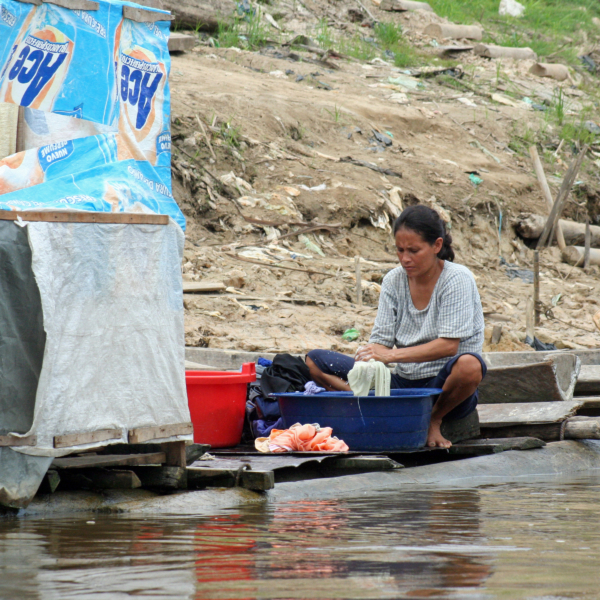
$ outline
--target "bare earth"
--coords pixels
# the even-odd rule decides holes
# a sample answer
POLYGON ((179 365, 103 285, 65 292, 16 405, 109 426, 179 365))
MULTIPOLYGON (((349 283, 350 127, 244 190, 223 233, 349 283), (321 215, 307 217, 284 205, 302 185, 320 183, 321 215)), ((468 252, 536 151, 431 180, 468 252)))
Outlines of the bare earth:
MULTIPOLYGON (((412 78, 378 59, 371 63, 333 58, 319 64, 317 55, 302 53, 314 62, 292 60, 278 45, 268 46, 259 53, 198 45, 192 52, 172 57, 173 170, 175 195, 188 220, 183 270, 185 282, 225 282, 228 291, 185 295, 186 345, 261 351, 303 352, 316 347, 351 353, 368 338, 374 320, 382 276, 397 265, 390 225, 402 207, 419 202, 435 207, 448 219, 459 262, 469 267, 477 279, 487 324, 486 350, 524 350, 526 302, 532 295, 532 284, 509 278, 499 258, 521 269, 532 269, 532 252, 515 233, 511 222, 521 213, 548 214, 528 157, 508 148, 510 140, 523 129, 543 127, 544 114, 502 93, 509 88, 538 102, 554 93, 557 82, 526 75, 531 62, 493 61, 469 55, 462 61, 463 80, 477 92, 453 88, 439 78, 418 78, 422 84, 414 91, 389 83, 388 77, 412 78), (360 257, 363 306, 356 304, 355 255, 360 257), (353 326, 362 333, 357 342, 344 342, 341 334, 353 326), (490 345, 491 329, 496 323, 504 326, 499 344, 490 345), (388 174, 338 159, 347 157, 389 170, 388 174), (374 140, 374 130, 392 141, 386 148, 374 140), (298 237, 303 224, 322 227, 298 237), (470 172, 484 180, 477 186, 469 178, 470 172), (507 103, 492 100, 489 94, 499 94, 507 103), (225 175, 226 187, 218 182, 225 175)), ((541 252, 541 300, 550 310, 535 335, 562 348, 590 348, 599 345, 600 334, 590 317, 599 311, 599 268, 594 266, 588 272, 562 263, 556 246, 541 252)), ((573 155, 565 148, 556 165, 546 170, 554 195, 573 155)), ((591 162, 578 176, 594 198, 598 169, 591 162)), ((422 26, 422 13, 395 16, 410 34, 422 26)), ((568 110, 579 111, 585 104, 585 97, 566 84, 568 110)), ((298 34, 312 25, 309 17, 298 16, 289 26, 298 34)), ((565 214, 579 219, 581 198, 573 195, 565 214)), ((428 42, 414 32, 414 43, 428 42)))

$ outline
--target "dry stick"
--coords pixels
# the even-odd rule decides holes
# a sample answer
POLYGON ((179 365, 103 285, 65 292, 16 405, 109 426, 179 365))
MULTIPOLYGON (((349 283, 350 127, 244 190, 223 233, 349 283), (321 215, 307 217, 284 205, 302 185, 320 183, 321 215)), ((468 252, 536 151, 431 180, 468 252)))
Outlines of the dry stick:
POLYGON ((316 274, 328 277, 334 277, 337 275, 334 274, 311 270, 309 269, 302 269, 269 264, 261 261, 239 256, 235 254, 231 253, 226 253, 226 255, 241 261, 259 265, 265 267, 279 269, 296 271, 303 272, 309 274, 316 274))
POLYGON ((360 257, 356 255, 355 260, 355 264, 356 286, 356 291, 357 305, 362 307, 362 289, 361 276, 360 257))
POLYGON ((358 5, 363 9, 374 23, 377 23, 378 21, 373 15, 360 0, 357 0, 358 5))
POLYGON ((535 319, 535 326, 540 326, 540 318, 541 312, 540 308, 539 287, 540 280, 539 275, 539 250, 535 249, 534 252, 534 264, 533 273, 534 271, 533 294, 534 309, 535 319))
MULTIPOLYGON (((552 195, 548 185, 544 170, 540 159, 538 153, 536 146, 531 146, 529 150, 532 159, 535 172, 542 192, 548 205, 548 209, 552 211, 553 203, 552 195)), ((561 225, 558 224, 556 232, 557 243, 561 252, 566 246, 565 241, 561 225)))
POLYGON ((560 190, 551 210, 545 226, 539 239, 537 245, 538 250, 551 242, 556 225, 559 219, 576 177, 579 171, 584 158, 590 146, 585 145, 576 159, 571 163, 563 180, 560 190))
POLYGON ((200 118, 196 115, 196 119, 200 127, 205 140, 208 147, 214 160, 217 160, 217 158, 207 134, 204 126, 200 118))
POLYGON ((584 252, 584 269, 588 269, 590 261, 591 232, 589 214, 586 217, 585 241, 584 252))

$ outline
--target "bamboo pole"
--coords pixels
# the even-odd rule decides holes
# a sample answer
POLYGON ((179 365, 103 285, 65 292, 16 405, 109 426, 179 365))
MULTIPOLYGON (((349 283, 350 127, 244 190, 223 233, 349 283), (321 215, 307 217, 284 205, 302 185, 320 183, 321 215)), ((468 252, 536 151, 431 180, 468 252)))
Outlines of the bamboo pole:
POLYGON ((540 326, 540 316, 541 312, 540 309, 539 286, 540 282, 539 271, 539 250, 535 249, 534 252, 534 270, 533 294, 535 322, 535 326, 540 326))
MULTIPOLYGON (((545 174, 536 146, 531 146, 529 150, 532 159, 535 172, 543 195, 550 211, 552 210, 554 203, 550 188, 549 188, 545 174)), ((556 237, 558 246, 561 251, 566 247, 565 240, 560 222, 556 230, 556 237)))
POLYGON ((538 241, 537 248, 541 248, 551 242, 559 218, 571 190, 572 186, 579 171, 584 158, 590 146, 585 145, 577 157, 570 165, 563 179, 562 184, 555 202, 554 203, 543 231, 538 241))
POLYGON ((586 218, 585 240, 584 253, 584 269, 588 269, 590 261, 591 232, 589 214, 586 218))
POLYGON ((356 286, 356 297, 357 305, 362 307, 362 289, 361 274, 360 257, 356 255, 355 260, 355 264, 356 286))

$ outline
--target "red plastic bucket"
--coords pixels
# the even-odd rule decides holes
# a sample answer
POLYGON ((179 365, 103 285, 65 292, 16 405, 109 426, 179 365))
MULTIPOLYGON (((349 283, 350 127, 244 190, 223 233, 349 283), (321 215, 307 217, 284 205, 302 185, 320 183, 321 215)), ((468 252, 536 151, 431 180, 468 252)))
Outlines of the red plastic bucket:
POLYGON ((256 368, 255 363, 244 363, 241 373, 213 371, 186 371, 186 383, 189 408, 194 429, 194 443, 210 444, 212 448, 232 447, 240 444, 245 416, 245 408, 247 393, 247 384, 256 381, 256 368))

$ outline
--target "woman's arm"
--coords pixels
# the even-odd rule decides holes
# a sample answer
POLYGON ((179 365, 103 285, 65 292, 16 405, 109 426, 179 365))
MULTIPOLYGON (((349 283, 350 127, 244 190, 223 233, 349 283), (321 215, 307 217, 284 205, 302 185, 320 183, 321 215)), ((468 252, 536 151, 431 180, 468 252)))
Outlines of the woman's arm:
POLYGON ((354 360, 361 361, 367 361, 373 359, 385 363, 418 363, 434 361, 438 359, 455 356, 458 350, 460 340, 455 338, 439 338, 430 342, 420 345, 412 347, 395 349, 384 346, 380 344, 369 344, 359 349, 354 360))

